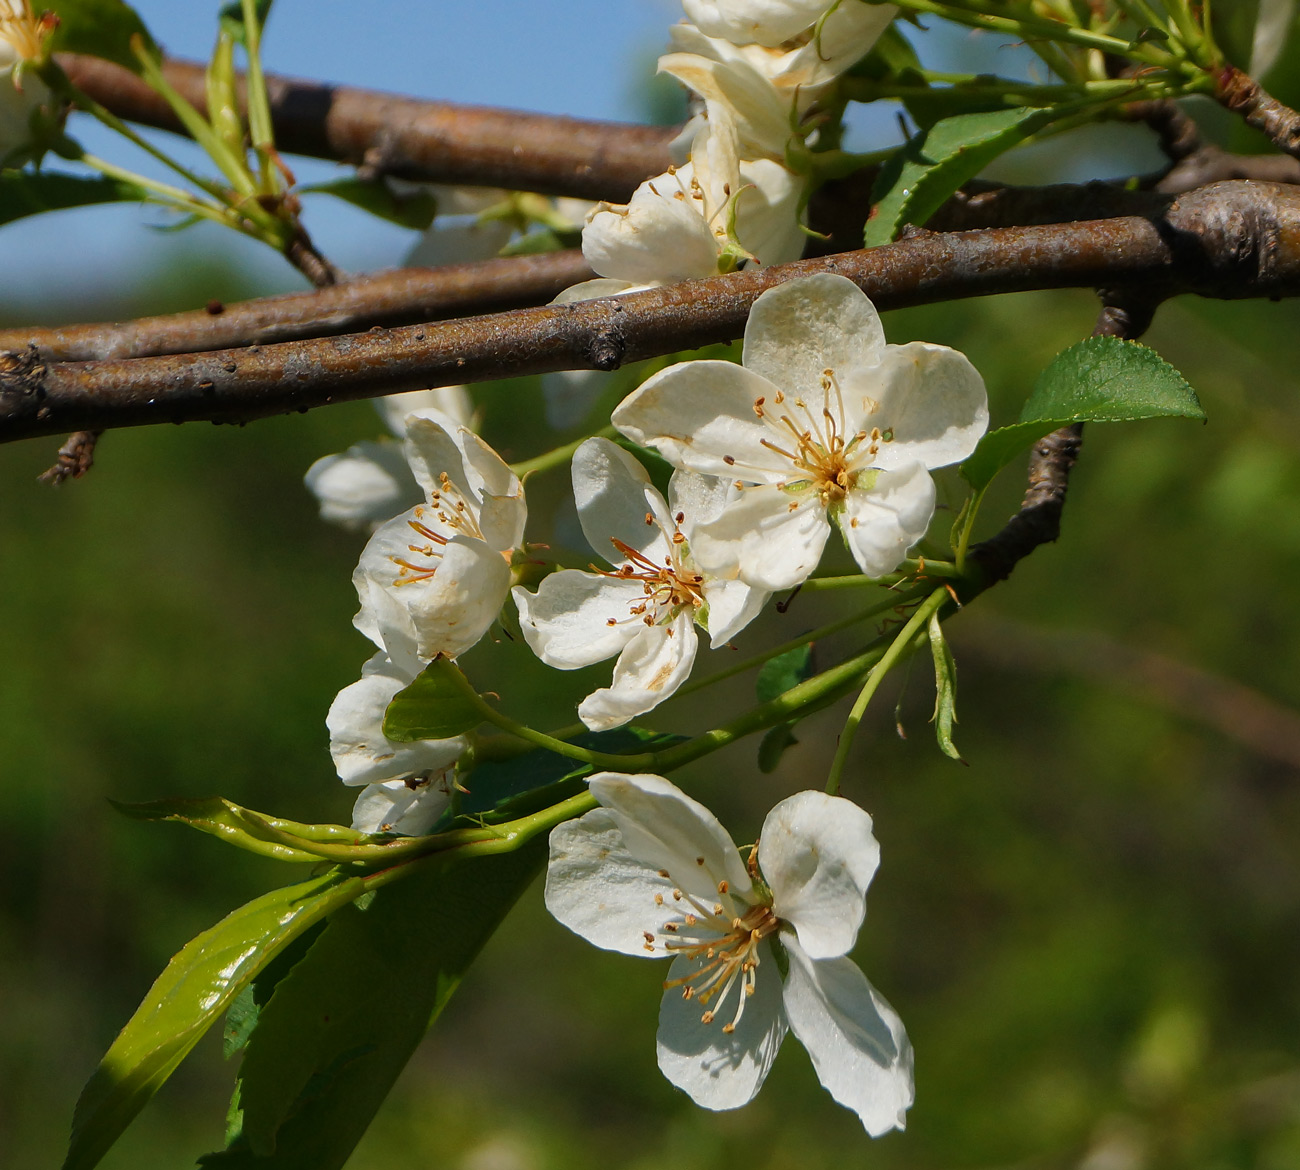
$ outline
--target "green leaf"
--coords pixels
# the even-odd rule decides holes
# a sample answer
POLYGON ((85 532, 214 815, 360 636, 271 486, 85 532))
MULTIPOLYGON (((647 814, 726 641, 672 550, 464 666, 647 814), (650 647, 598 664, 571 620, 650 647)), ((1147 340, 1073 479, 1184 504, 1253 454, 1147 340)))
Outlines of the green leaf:
POLYGON ((894 24, 890 24, 879 38, 870 52, 853 66, 848 75, 878 81, 919 81, 920 61, 913 46, 894 24))
POLYGON ((983 170, 997 156, 1018 145, 1060 115, 1060 111, 1019 107, 991 112, 966 113, 942 119, 909 140, 882 169, 873 192, 873 209, 864 233, 864 246, 871 247, 890 242, 905 223, 921 226, 960 186, 983 170))
MULTIPOLYGON (((219 17, 221 30, 232 37, 234 41, 242 45, 246 43, 246 31, 242 4, 237 0, 232 0, 221 7, 219 17)), ((258 25, 264 28, 274 0, 255 0, 254 7, 258 25)))
POLYGON ((383 723, 385 737, 398 742, 451 738, 471 730, 483 721, 482 700, 473 690, 458 667, 450 659, 438 658, 429 664, 410 685, 394 696, 387 709, 383 723))
MULTIPOLYGON (((769 702, 815 674, 812 643, 808 643, 766 661, 756 678, 756 693, 759 702, 769 702)), ((758 753, 758 764, 760 771, 766 774, 775 770, 785 750, 799 742, 793 732, 797 720, 790 720, 768 729, 760 742, 758 753)))
POLYGON ((76 207, 116 202, 138 202, 147 198, 149 193, 144 188, 125 181, 106 178, 89 178, 47 171, 30 172, 6 170, 0 173, 0 224, 6 224, 33 215, 76 207))
MULTIPOLYGON (((505 760, 488 760, 478 764, 463 782, 468 791, 458 794, 455 811, 459 815, 481 817, 491 820, 510 819, 528 814, 577 792, 595 768, 545 749, 536 749, 505 760)), ((637 727, 625 726, 608 731, 583 733, 570 739, 573 744, 606 753, 627 754, 659 750, 684 741, 684 736, 658 733, 637 727)))
POLYGON ((261 855, 281 860, 315 864, 320 858, 309 846, 315 842, 323 841, 333 844, 360 844, 369 840, 366 834, 335 825, 314 825, 268 817, 251 811, 222 798, 204 798, 169 800, 131 804, 111 802, 118 811, 134 819, 145 821, 175 821, 215 836, 233 845, 261 855), (303 847, 299 848, 284 840, 285 834, 301 840, 303 847))
POLYGON ((1206 418, 1196 394, 1179 372, 1151 349, 1136 342, 1096 336, 1080 342, 1059 354, 1040 376, 1016 424, 987 433, 974 452, 961 466, 962 475, 977 490, 984 488, 1004 465, 1043 435, 1076 422, 1129 421, 1159 417, 1206 418))
POLYGON ((421 189, 413 191, 410 195, 400 195, 382 180, 364 180, 349 176, 328 182, 298 187, 300 194, 318 193, 334 196, 375 216, 401 226, 421 231, 428 229, 432 223, 436 212, 436 200, 430 191, 421 189))
POLYGON ((379 890, 363 909, 359 903, 336 912, 305 957, 281 980, 260 1015, 241 1066, 236 1112, 242 1115, 242 1127, 230 1148, 199 1159, 208 1170, 333 1170, 344 1165, 425 1032, 461 982, 471 962, 545 862, 547 842, 539 836, 517 852, 455 864, 430 862, 422 872, 379 890))
POLYGON ((765 703, 779 697, 794 686, 810 677, 813 672, 812 663, 812 645, 808 643, 768 660, 759 671, 756 681, 756 695, 759 701, 765 703))
POLYGON ((928 630, 935 670, 936 692, 936 704, 932 720, 935 724, 937 742, 942 752, 952 759, 965 763, 953 741, 952 729, 956 719, 955 707, 956 691, 956 665, 936 611, 930 617, 928 630))
POLYGON ((132 39, 139 36, 143 48, 156 58, 161 57, 161 52, 140 17, 132 7, 120 0, 59 0, 56 7, 59 23, 51 42, 54 51, 81 53, 109 60, 139 74, 141 63, 132 48, 132 39))
POLYGON ((228 1060, 244 1048, 256 1026, 261 1010, 269 1000, 276 986, 306 953, 325 926, 325 922, 319 922, 293 940, 244 987, 233 1000, 227 1010, 222 1032, 222 1055, 228 1060))
POLYGON ((78 1100, 64 1170, 90 1170, 246 984, 288 944, 329 913, 350 902, 366 889, 361 880, 336 871, 262 896, 240 908, 187 944, 170 962, 101 1061, 78 1100))

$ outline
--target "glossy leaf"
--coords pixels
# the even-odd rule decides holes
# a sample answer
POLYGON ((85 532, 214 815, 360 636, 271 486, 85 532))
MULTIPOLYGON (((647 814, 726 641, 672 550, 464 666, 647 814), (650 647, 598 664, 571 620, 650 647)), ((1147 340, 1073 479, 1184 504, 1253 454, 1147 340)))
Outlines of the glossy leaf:
MULTIPOLYGON (((243 6, 240 0, 232 0, 221 7, 219 15, 220 28, 240 44, 245 44, 246 35, 243 6)), ((255 0, 254 8, 258 26, 265 27, 274 0, 255 0)))
POLYGON ((199 1164, 212 1170, 331 1170, 343 1166, 429 1026, 457 988, 474 957, 542 867, 547 843, 541 836, 517 852, 454 864, 427 862, 422 872, 376 891, 372 899, 336 912, 304 958, 280 981, 259 1016, 241 1066, 233 1140, 225 1151, 204 1156, 199 1164))
POLYGON ((11 170, 0 172, 0 224, 7 224, 23 218, 47 212, 83 206, 117 202, 139 202, 148 197, 145 189, 129 182, 106 178, 91 178, 46 171, 32 172, 11 170))
POLYGON ((963 476, 977 491, 985 487, 1003 466, 1038 439, 1056 429, 1077 422, 1128 421, 1160 417, 1206 418, 1195 392, 1178 371, 1147 346, 1114 338, 1094 337, 1080 342, 1059 354, 1041 375, 1016 424, 987 433, 971 456, 960 466, 963 476))
POLYGON ((937 613, 931 615, 928 626, 929 639, 935 670, 936 692, 936 704, 932 719, 935 724, 937 742, 944 754, 953 759, 965 763, 953 741, 952 730, 956 720, 955 704, 956 700, 956 665, 937 613))
POLYGON ((1053 110, 1020 108, 964 114, 942 119, 909 140, 882 169, 873 192, 873 209, 864 233, 864 244, 867 248, 891 242, 904 224, 922 225, 948 197, 1002 153, 1021 143, 1059 115, 1053 110))
POLYGON ((250 902, 189 942, 170 962, 101 1061, 81 1095, 74 1113, 72 1135, 64 1170, 87 1170, 96 1165, 112 1144, 244 986, 286 946, 324 916, 353 900, 366 889, 359 878, 332 873, 268 893, 250 902))
POLYGON ((458 667, 449 659, 439 658, 430 663, 411 684, 394 696, 387 709, 383 724, 383 732, 389 739, 399 742, 451 738, 471 730, 483 721, 481 702, 458 667))
POLYGON ((75 52, 107 59, 135 72, 140 72, 140 62, 132 48, 132 39, 138 37, 143 48, 156 58, 160 56, 160 51, 138 13, 122 0, 60 0, 55 7, 60 22, 52 37, 52 49, 57 52, 75 52))

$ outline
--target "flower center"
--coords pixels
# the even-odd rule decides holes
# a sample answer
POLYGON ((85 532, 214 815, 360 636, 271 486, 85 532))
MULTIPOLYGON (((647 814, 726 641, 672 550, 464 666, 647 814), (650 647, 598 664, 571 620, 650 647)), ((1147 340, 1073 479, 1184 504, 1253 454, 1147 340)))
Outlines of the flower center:
POLYGON ((393 584, 400 586, 430 579, 435 575, 442 553, 450 538, 437 531, 424 522, 429 511, 455 535, 464 535, 483 540, 483 535, 474 512, 447 473, 440 474, 439 488, 430 491, 430 502, 427 508, 423 505, 414 508, 414 518, 407 521, 410 528, 422 539, 422 543, 408 545, 408 550, 413 556, 427 558, 424 564, 400 557, 391 558, 400 568, 393 584))
MULTIPOLYGON (((634 580, 642 583, 642 597, 630 606, 629 619, 638 619, 651 626, 670 620, 683 608, 698 609, 704 605, 703 590, 703 576, 682 565, 670 553, 662 566, 618 538, 611 538, 611 542, 626 561, 615 570, 592 569, 604 576, 620 580, 634 580)), ((685 541, 681 533, 675 531, 672 538, 676 546, 685 541)), ((609 618, 606 623, 611 626, 619 624, 619 618, 609 618)))
POLYGON ((789 460, 798 474, 794 484, 809 484, 827 506, 843 501, 853 487, 858 473, 873 461, 881 443, 893 441, 892 430, 870 429, 848 434, 843 398, 834 369, 823 370, 821 381, 822 400, 820 411, 801 398, 788 399, 783 391, 778 391, 769 407, 765 396, 754 400, 754 413, 779 434, 779 440, 760 439, 761 445, 789 460))
POLYGON ((32 60, 41 57, 43 40, 53 31, 54 24, 44 18, 36 18, 32 12, 27 0, 0 0, 0 41, 8 42, 20 60, 32 60))
MULTIPOLYGON (((760 960, 760 943, 778 931, 781 923, 767 902, 751 904, 730 895, 725 879, 718 884, 719 901, 708 905, 676 888, 672 892, 673 901, 684 905, 679 916, 664 923, 662 930, 673 937, 662 945, 671 955, 682 956, 700 965, 689 975, 663 983, 665 990, 680 987, 683 999, 696 1001, 704 1007, 700 1022, 712 1024, 718 1005, 725 1001, 734 986, 740 988, 735 1014, 721 1029, 730 1035, 742 1018, 747 1000, 755 991, 760 960)), ((646 933, 646 949, 653 951, 653 935, 646 933)), ((656 905, 666 904, 663 895, 656 894, 656 905)))

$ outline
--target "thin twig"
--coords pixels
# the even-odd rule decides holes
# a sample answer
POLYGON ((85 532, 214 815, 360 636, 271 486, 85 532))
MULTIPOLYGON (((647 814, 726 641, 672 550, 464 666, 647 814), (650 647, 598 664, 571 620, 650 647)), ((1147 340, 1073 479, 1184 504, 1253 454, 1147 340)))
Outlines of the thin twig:
POLYGON ((70 478, 77 479, 85 475, 93 465, 97 442, 102 434, 101 430, 84 430, 73 433, 58 451, 56 463, 37 477, 40 482, 57 486, 70 478))
POLYGON ((104 362, 44 363, 40 377, 21 380, 0 371, 0 441, 73 430, 195 420, 235 422, 341 401, 407 390, 571 369, 614 369, 625 363, 741 337, 752 302, 766 289, 794 277, 825 271, 846 274, 885 309, 1005 292, 1064 287, 1120 288, 1130 299, 1154 303, 1179 291, 1231 298, 1300 295, 1300 189, 1227 182, 1188 194, 1158 220, 1130 217, 1073 224, 946 234, 929 232, 888 246, 606 298, 427 325, 223 351, 104 362))
MULTIPOLYGON (((444 102, 424 101, 381 92, 266 75, 277 146, 281 151, 341 161, 404 179, 507 188, 624 203, 641 181, 666 169, 670 162, 666 146, 676 129, 584 120, 444 102)), ((121 118, 180 133, 184 131, 170 106, 133 73, 98 58, 62 53, 57 58, 77 87, 121 118)), ((207 110, 203 65, 171 59, 162 68, 168 82, 200 110, 207 110)))
POLYGON ((1269 95, 1256 81, 1234 66, 1226 66, 1219 78, 1216 95, 1221 104, 1241 117, 1249 125, 1263 132, 1279 149, 1296 158, 1300 158, 1300 114, 1269 95))

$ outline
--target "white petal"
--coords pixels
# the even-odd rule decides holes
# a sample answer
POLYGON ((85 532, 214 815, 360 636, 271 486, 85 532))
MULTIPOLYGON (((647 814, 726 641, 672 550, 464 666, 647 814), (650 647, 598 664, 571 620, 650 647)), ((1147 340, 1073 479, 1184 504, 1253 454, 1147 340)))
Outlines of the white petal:
POLYGON ((793 98, 775 88, 769 80, 744 60, 733 60, 725 63, 696 54, 674 53, 659 58, 658 70, 674 77, 705 99, 711 122, 725 110, 733 116, 737 135, 744 150, 753 156, 779 160, 784 159, 787 145, 795 133, 792 127, 793 98))
POLYGON ((788 395, 818 400, 822 399, 821 381, 824 371, 831 368, 839 379, 847 376, 844 372, 876 364, 885 347, 884 332, 876 309, 864 293, 848 278, 832 273, 820 273, 786 282, 761 294, 753 304, 744 334, 744 366, 785 390, 788 395))
POLYGON ((466 387, 454 385, 427 390, 419 390, 383 396, 372 400, 373 405, 393 434, 400 438, 406 436, 406 418, 414 413, 435 417, 449 430, 457 426, 471 427, 473 416, 473 407, 466 387))
MULTIPOLYGON (((783 1008, 780 976, 770 946, 765 941, 759 945, 759 964, 754 994, 748 997, 739 1023, 730 1035, 721 1028, 733 1019, 741 992, 738 981, 723 1002, 709 1002, 717 1017, 709 1024, 701 1023, 703 1008, 696 999, 684 1000, 680 988, 667 988, 661 1001, 657 1047, 659 1067, 669 1081, 687 1093, 698 1105, 716 1111, 744 1106, 756 1095, 773 1063, 788 1027, 783 1008)), ((700 962, 678 957, 669 970, 669 982, 686 977, 699 968, 700 962)))
POLYGON ((751 41, 766 45, 778 45, 796 36, 813 25, 829 6, 829 0, 683 0, 683 7, 688 17, 710 36, 722 36, 741 44, 751 41))
POLYGON ((594 436, 580 445, 572 460, 572 480, 575 500, 584 535, 597 555, 613 565, 620 565, 627 559, 612 542, 616 539, 641 553, 658 565, 662 565, 669 551, 668 539, 659 523, 647 523, 647 516, 664 515, 666 507, 642 465, 629 453, 608 439, 594 436))
POLYGON ((781 264, 797 260, 802 256, 807 238, 800 225, 800 207, 804 194, 805 180, 774 161, 761 159, 741 164, 740 170, 742 186, 736 205, 736 234, 740 243, 762 265, 781 264))
POLYGON ((340 779, 347 785, 359 785, 439 774, 452 766, 465 750, 466 742, 463 738, 399 743, 384 737, 382 729, 384 714, 393 697, 410 683, 414 676, 395 669, 385 654, 379 653, 368 662, 361 679, 340 691, 330 708, 326 721, 330 736, 330 751, 340 779))
POLYGON ((442 490, 441 477, 445 473, 467 502, 476 502, 476 495, 471 489, 464 467, 464 456, 452 433, 433 418, 416 414, 408 417, 405 450, 412 473, 427 495, 442 490))
MULTIPOLYGON (((476 644, 497 617, 510 589, 510 569, 504 558, 479 539, 455 536, 431 556, 410 553, 408 546, 421 540, 406 527, 406 515, 380 528, 369 541, 354 579, 360 576, 359 593, 366 584, 385 590, 408 614, 416 636, 419 656, 427 660, 440 655, 455 658, 476 644), (433 575, 424 579, 406 578, 399 584, 395 555, 432 569, 433 575)), ((363 611, 353 623, 370 636, 370 630, 363 623, 367 597, 363 596, 363 611)))
POLYGON ((662 282, 657 281, 645 283, 609 278, 597 278, 576 284, 564 290, 553 299, 552 304, 574 303, 633 292, 656 286, 662 282))
POLYGON ((511 592, 518 608, 521 629, 530 648, 545 664, 563 670, 578 669, 617 655, 645 626, 629 612, 644 599, 641 583, 574 570, 562 570, 545 577, 534 595, 517 585, 511 592))
POLYGON ((936 490, 932 478, 919 462, 892 471, 866 472, 858 483, 870 483, 868 487, 856 487, 849 492, 838 518, 839 526, 850 551, 865 575, 875 577, 891 572, 905 557, 908 549, 924 536, 934 513, 936 490))
POLYGON ((426 833, 439 818, 450 800, 445 786, 435 781, 413 788, 400 780, 367 786, 358 797, 353 810, 353 828, 368 833, 395 833, 405 835, 420 835, 426 833))
POLYGON ((905 1115, 914 1098, 912 1050, 900 1018, 849 958, 812 960, 788 934, 781 935, 790 963, 784 990, 784 1005, 791 1029, 808 1051, 819 1079, 835 1100, 856 1112, 868 1133, 874 1136, 905 1127, 905 1115))
POLYGON ((599 275, 640 284, 652 282, 668 283, 716 275, 719 245, 691 190, 692 169, 689 164, 672 173, 665 173, 640 184, 626 207, 599 203, 590 216, 582 236, 582 248, 587 261, 599 275))
POLYGON ((892 441, 880 443, 874 466, 892 470, 914 461, 933 469, 961 461, 973 452, 989 423, 986 388, 980 374, 963 354, 947 347, 919 342, 902 345, 887 345, 876 369, 857 372, 840 381, 850 419, 862 406, 861 429, 869 430, 874 426, 892 433, 892 441))
POLYGON ((873 834, 871 817, 852 801, 815 791, 803 791, 778 803, 766 817, 759 840, 759 865, 772 892, 774 914, 792 924, 805 951, 814 959, 833 958, 849 953, 865 914, 865 893, 879 863, 879 846, 873 834))
POLYGON ((773 592, 792 587, 802 582, 816 569, 831 529, 819 495, 811 490, 789 491, 768 484, 745 488, 715 520, 695 530, 691 545, 692 555, 704 571, 722 576, 736 575, 756 589, 773 592))
POLYGON ((731 838, 712 812, 667 780, 657 776, 598 773, 590 779, 590 792, 613 816, 623 836, 624 845, 631 856, 655 871, 666 870, 674 887, 710 905, 719 898, 718 885, 725 880, 732 894, 744 899, 753 888, 744 863, 731 838))
POLYGON ((691 613, 681 612, 667 625, 644 626, 626 645, 615 664, 611 686, 592 692, 578 707, 579 718, 590 730, 597 731, 618 727, 651 710, 672 695, 688 678, 695 658, 698 642, 691 613))
POLYGON ((704 595, 708 606, 707 623, 711 647, 715 649, 725 644, 758 616, 770 595, 768 591, 755 588, 740 580, 721 580, 705 578, 704 595))
POLYGON ((519 546, 523 538, 527 514, 523 488, 517 476, 492 448, 469 429, 460 427, 452 435, 462 453, 466 477, 473 492, 480 499, 478 523, 483 540, 493 549, 503 553, 519 546))
POLYGON ((695 526, 709 521, 715 518, 732 497, 734 491, 731 480, 679 469, 671 475, 668 488, 668 500, 669 510, 674 516, 680 512, 685 516, 679 527, 688 540, 695 526))
POLYGON ((734 363, 715 360, 694 360, 673 365, 648 379, 613 411, 611 420, 617 429, 639 444, 656 448, 674 466, 709 475, 767 483, 778 483, 792 477, 791 461, 762 445, 775 439, 770 427, 754 412, 757 400, 772 402, 779 389, 769 381, 734 363))
POLYGON ((420 489, 410 470, 400 445, 390 442, 365 441, 352 446, 344 453, 325 456, 312 464, 305 476, 306 487, 319 499, 321 519, 354 529, 372 528, 415 504, 421 497, 420 489))
POLYGON ((603 807, 557 826, 550 835, 550 854, 545 887, 546 907, 559 922, 598 947, 640 957, 660 957, 664 955, 662 926, 673 914, 654 900, 656 893, 671 906, 673 883, 659 876, 657 870, 634 858, 628 853, 614 815, 603 807))
POLYGON ((360 608, 353 620, 353 625, 387 654, 396 667, 413 677, 424 666, 419 657, 418 640, 413 618, 407 607, 397 600, 391 585, 382 584, 369 573, 365 555, 353 573, 352 580, 360 601, 360 608))

